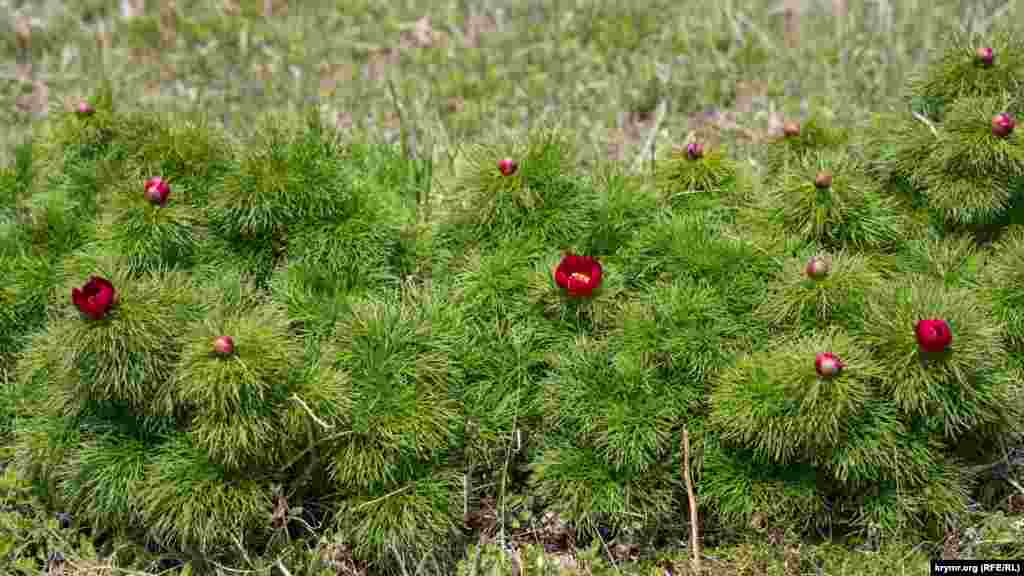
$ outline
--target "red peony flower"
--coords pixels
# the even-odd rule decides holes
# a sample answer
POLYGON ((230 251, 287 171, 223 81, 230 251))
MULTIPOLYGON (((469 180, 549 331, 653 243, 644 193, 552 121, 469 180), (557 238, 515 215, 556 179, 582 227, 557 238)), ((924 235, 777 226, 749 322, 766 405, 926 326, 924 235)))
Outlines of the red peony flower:
POLYGON ((145 189, 145 197, 152 203, 162 206, 165 204, 170 193, 170 188, 166 181, 160 177, 154 177, 145 181, 144 187, 145 189))
POLYGON ((79 311, 89 317, 96 320, 102 319, 113 305, 117 303, 117 294, 112 284, 104 278, 94 276, 81 288, 72 288, 72 301, 79 311))
POLYGON ((570 296, 585 297, 591 296, 594 290, 600 286, 603 273, 602 268, 596 259, 588 256, 579 256, 571 254, 566 254, 554 271, 555 280, 559 287, 567 291, 570 296))
POLYGON ((844 365, 837 356, 830 352, 825 352, 817 354, 815 361, 816 372, 822 377, 827 379, 836 376, 844 367, 844 365))
POLYGON ((946 321, 941 319, 928 319, 918 321, 915 326, 915 333, 918 344, 923 351, 928 352, 942 352, 952 343, 952 333, 946 321))

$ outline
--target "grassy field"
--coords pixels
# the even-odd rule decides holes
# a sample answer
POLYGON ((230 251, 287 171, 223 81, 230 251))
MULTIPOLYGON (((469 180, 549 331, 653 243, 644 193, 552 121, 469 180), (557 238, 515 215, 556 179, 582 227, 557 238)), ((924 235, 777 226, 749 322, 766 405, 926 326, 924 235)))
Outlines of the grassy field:
MULTIPOLYGON (((0 166, 14 163, 16 144, 109 82, 118 110, 147 109, 206 115, 243 142, 268 111, 300 112, 317 106, 326 121, 357 139, 383 140, 401 147, 406 154, 429 160, 433 170, 432 218, 440 218, 470 144, 513 141, 538 127, 556 127, 575 142, 576 164, 584 168, 613 160, 642 171, 655 154, 696 134, 709 143, 727 142, 735 156, 758 167, 765 142, 779 133, 784 121, 806 119, 812 110, 840 126, 858 129, 873 113, 895 108, 906 81, 956 28, 983 33, 996 22, 1024 28, 1014 1, 781 0, 775 3, 728 0, 719 3, 663 0, 479 0, 347 0, 340 2, 265 0, 78 0, 0 0, 3 26, 0 65, 0 166)), ((946 553, 981 556, 1019 529, 1011 517, 979 514, 975 524, 951 532, 947 541, 859 542, 859 546, 800 542, 776 526, 745 542, 706 549, 705 574, 923 574, 930 558, 946 553)), ((596 542, 589 549, 541 554, 539 540, 508 556, 490 540, 467 573, 557 573, 563 569, 585 574, 689 574, 685 533, 658 552, 596 542)), ((53 520, 6 527, 65 550, 72 574, 139 574, 160 569, 143 563, 121 568, 97 555, 90 542, 67 542, 53 520)), ((299 574, 303 562, 251 557, 244 568, 222 568, 220 574, 299 574)), ((0 479, 0 509, 25 505, 28 496, 10 474, 0 479)), ((402 566, 406 574, 433 573, 425 566, 402 566)), ((337 561, 336 574, 356 573, 356 567, 337 561)))

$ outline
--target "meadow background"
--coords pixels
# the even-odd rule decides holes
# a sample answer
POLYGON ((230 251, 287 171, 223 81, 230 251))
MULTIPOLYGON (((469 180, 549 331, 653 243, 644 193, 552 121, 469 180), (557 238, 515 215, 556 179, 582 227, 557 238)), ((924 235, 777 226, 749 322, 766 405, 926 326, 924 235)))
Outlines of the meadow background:
MULTIPOLYGON (((50 117, 60 115, 109 81, 119 111, 149 108, 188 114, 201 111, 244 140, 267 112, 319 109, 325 121, 356 139, 382 140, 401 147, 406 154, 431 159, 433 186, 426 218, 440 217, 468 144, 511 140, 537 127, 556 127, 575 142, 576 165, 584 169, 612 159, 644 171, 651 156, 696 134, 709 144, 728 143, 734 156, 757 167, 766 142, 779 134, 784 120, 805 118, 812 109, 838 126, 856 130, 878 112, 896 109, 906 80, 955 29, 983 33, 996 23, 1019 29, 1020 13, 1014 1, 857 1, 707 2, 654 0, 606 1, 360 1, 209 0, 205 1, 82 0, 77 2, 3 0, 0 42, 0 166, 15 162, 15 147, 50 117)), ((928 561, 956 542, 888 542, 855 549, 822 545, 805 548, 767 533, 746 543, 709 551, 708 569, 723 574, 795 574, 794 565, 816 565, 818 574, 923 573, 928 561)), ((631 551, 596 550, 586 570, 624 571, 631 551)), ((665 548, 665 557, 641 570, 685 569, 685 541, 665 548)), ((94 573, 142 573, 98 560, 78 563, 94 573)), ((283 564, 254 559, 249 572, 285 574, 283 564)), ((68 543, 65 553, 87 560, 87 543, 68 543)), ((21 493, 12 488, 1 494, 6 505, 21 493)), ((983 553, 984 537, 970 544, 983 553)), ((968 526, 955 538, 971 538, 968 526)))

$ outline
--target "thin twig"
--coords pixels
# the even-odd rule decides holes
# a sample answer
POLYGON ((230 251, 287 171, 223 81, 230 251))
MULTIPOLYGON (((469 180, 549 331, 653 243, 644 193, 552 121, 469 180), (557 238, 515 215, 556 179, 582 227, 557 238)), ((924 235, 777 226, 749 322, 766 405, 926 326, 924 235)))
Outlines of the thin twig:
POLYGON ((598 530, 596 532, 597 536, 601 541, 606 553, 611 561, 612 565, 615 569, 617 573, 622 574, 622 573, 615 559, 612 555, 604 539, 598 530))
POLYGON ((412 484, 408 484, 401 488, 391 492, 385 495, 370 501, 364 503, 355 508, 354 510, 357 511, 367 506, 380 502, 407 490, 412 486, 412 484))
POLYGON ((1008 477, 1007 476, 1007 481, 1016 488, 1020 491, 1021 494, 1024 495, 1024 486, 1023 486, 1018 482, 1012 478, 1008 477))
POLYGON ((292 576, 292 575, 288 569, 284 566, 280 558, 276 560, 276 565, 280 571, 285 575, 283 576, 292 576))
POLYGON ((938 137, 939 134, 933 123, 921 114, 917 112, 912 112, 913 117, 928 126, 932 132, 934 136, 938 137))
POLYGON ((311 418, 327 430, 330 430, 334 428, 334 426, 326 423, 318 418, 304 401, 295 394, 293 394, 290 398, 298 403, 304 408, 311 418))
POLYGON ((694 570, 697 574, 701 574, 701 563, 702 559, 700 551, 698 515, 698 510, 690 473, 690 448, 688 431, 685 427, 683 430, 683 473, 686 485, 690 511, 691 535, 691 545, 693 556, 692 563, 694 570))

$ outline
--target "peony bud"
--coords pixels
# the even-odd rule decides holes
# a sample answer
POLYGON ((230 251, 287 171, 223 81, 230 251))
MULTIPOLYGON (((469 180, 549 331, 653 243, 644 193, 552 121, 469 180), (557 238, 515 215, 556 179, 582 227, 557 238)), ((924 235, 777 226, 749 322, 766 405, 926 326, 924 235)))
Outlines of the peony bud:
POLYGON ((688 144, 686 149, 687 155, 690 160, 698 160, 704 156, 704 147, 701 143, 697 142, 692 142, 688 144))
POLYGON ((784 136, 789 138, 796 137, 800 136, 801 129, 800 124, 796 122, 786 122, 783 126, 783 132, 784 136))
POLYGON ((1001 113, 994 116, 991 121, 991 130, 993 135, 997 137, 1002 138, 1009 136, 1015 127, 1015 121, 1013 117, 1006 113, 1001 113))
POLYGON ((170 186, 160 177, 153 177, 145 181, 145 196, 151 203, 162 206, 165 204, 170 193, 170 186))
POLYGON ((505 158, 500 160, 498 164, 499 171, 505 176, 509 176, 515 173, 518 167, 518 165, 516 161, 510 158, 505 158))
POLYGON ((230 355, 234 353, 234 344, 233 339, 229 336, 220 336, 214 340, 213 345, 215 352, 220 355, 225 356, 230 355))
POLYGON ((79 116, 90 116, 96 111, 87 101, 82 101, 76 106, 75 111, 79 116))
POLYGON ((830 264, 827 259, 821 256, 814 256, 806 263, 805 272, 808 277, 814 280, 822 280, 830 273, 830 264))
POLYGON ((979 47, 976 51, 976 61, 984 67, 990 67, 994 61, 994 54, 991 47, 979 47))
POLYGON ((838 375, 844 366, 837 356, 830 352, 824 352, 817 354, 815 361, 815 369, 819 376, 828 379, 838 375))
POLYGON ((816 187, 820 189, 824 189, 829 188, 832 184, 832 174, 828 171, 821 171, 816 175, 814 183, 816 187))

